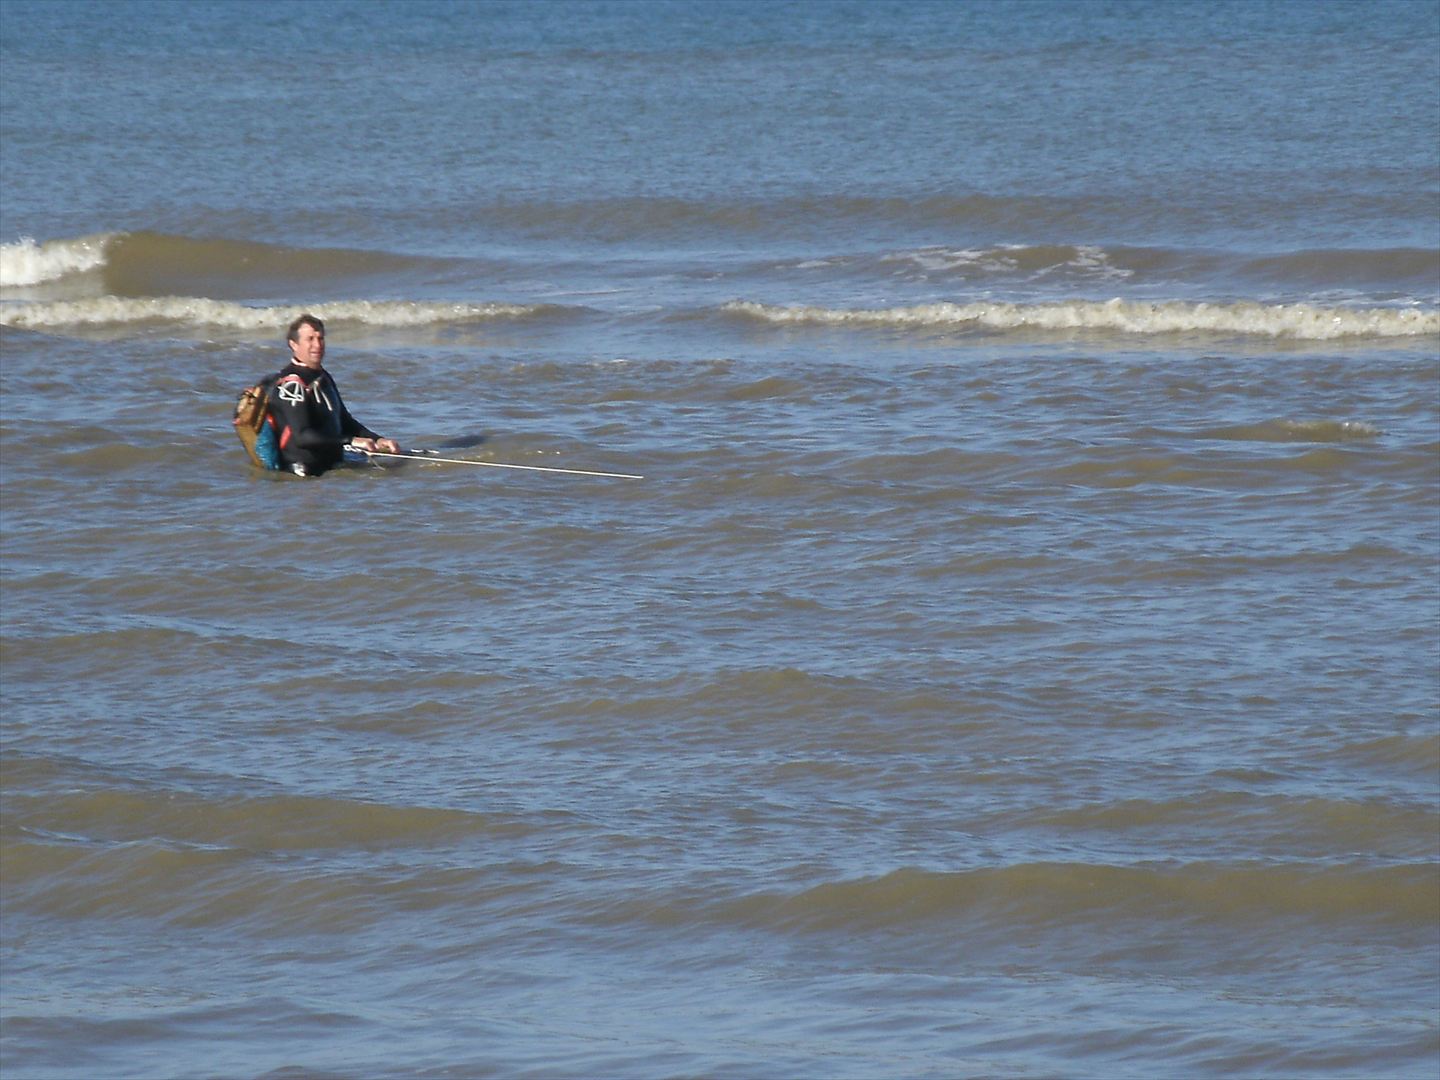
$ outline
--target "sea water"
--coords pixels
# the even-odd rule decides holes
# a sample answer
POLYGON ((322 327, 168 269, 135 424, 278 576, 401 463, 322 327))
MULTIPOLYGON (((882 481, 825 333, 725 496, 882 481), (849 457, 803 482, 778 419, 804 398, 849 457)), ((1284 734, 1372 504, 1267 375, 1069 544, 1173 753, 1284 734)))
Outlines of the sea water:
POLYGON ((0 1071, 10 1080, 62 1077, 1280 1076, 1435 1077, 1440 1060, 1440 13, 1433 2, 4 3, 0 3, 0 595, 3 810, 0 828, 0 1071), (253 471, 229 427, 235 395, 285 361, 284 326, 303 310, 328 320, 331 369, 357 417, 383 434, 466 461, 643 474, 635 481, 411 461, 303 479, 253 471))

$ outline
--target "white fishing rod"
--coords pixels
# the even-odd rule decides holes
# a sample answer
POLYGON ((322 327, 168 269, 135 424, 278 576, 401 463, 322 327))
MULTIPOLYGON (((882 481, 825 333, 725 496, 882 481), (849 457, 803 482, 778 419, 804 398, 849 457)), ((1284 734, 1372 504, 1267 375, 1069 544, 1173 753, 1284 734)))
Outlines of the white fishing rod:
POLYGON ((630 479, 644 479, 642 475, 616 473, 599 471, 525 465, 443 457, 433 450, 414 450, 404 453, 392 453, 375 450, 365 450, 351 447, 370 456, 436 462, 561 474, 630 479))

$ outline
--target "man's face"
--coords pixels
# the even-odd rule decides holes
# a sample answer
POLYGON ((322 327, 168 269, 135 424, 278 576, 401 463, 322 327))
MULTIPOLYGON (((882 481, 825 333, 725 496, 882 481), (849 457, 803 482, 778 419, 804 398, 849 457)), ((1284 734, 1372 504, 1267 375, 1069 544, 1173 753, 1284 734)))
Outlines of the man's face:
POLYGON ((296 339, 289 342, 290 347, 296 363, 302 366, 319 369, 322 365, 325 349, 325 335, 307 323, 301 325, 296 332, 296 339))

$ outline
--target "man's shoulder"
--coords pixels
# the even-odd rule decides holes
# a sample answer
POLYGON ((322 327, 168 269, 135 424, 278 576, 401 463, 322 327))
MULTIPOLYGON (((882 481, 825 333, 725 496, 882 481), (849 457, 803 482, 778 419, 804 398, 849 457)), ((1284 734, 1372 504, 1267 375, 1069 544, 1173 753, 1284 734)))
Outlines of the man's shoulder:
POLYGON ((275 378, 272 391, 279 400, 291 404, 299 404, 303 399, 307 388, 307 384, 300 374, 292 370, 287 369, 280 372, 275 378))

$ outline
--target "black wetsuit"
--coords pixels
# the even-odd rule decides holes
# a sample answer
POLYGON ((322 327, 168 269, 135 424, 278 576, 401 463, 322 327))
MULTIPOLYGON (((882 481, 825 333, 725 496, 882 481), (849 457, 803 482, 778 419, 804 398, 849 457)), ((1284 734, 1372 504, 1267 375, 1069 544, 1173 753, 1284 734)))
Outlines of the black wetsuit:
POLYGON ((375 433, 356 420, 345 407, 332 377, 325 370, 306 367, 292 362, 279 373, 269 396, 283 468, 305 476, 318 475, 342 462, 344 445, 354 437, 379 438, 375 433))

